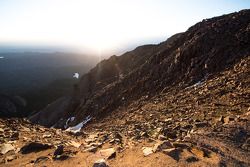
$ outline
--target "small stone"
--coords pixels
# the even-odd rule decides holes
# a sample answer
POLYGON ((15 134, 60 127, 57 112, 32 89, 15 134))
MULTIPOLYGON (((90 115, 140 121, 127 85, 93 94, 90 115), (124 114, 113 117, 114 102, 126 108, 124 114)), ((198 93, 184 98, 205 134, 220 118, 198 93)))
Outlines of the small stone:
POLYGON ((184 139, 182 140, 187 141, 191 140, 191 135, 188 133, 184 138, 184 139))
POLYGON ((26 132, 30 132, 31 130, 28 128, 24 127, 23 126, 22 131, 26 132))
POLYGON ((5 162, 9 162, 15 160, 13 159, 17 159, 17 156, 15 155, 9 155, 11 156, 7 156, 5 159, 5 162))
POLYGON ((168 123, 172 121, 172 118, 168 118, 163 121, 167 123, 168 123))
POLYGON ((192 156, 190 157, 189 157, 185 160, 189 163, 196 162, 200 160, 196 157, 192 156))
POLYGON ((181 128, 188 130, 192 129, 194 127, 192 125, 188 124, 184 126, 181 128))
POLYGON ((29 140, 28 139, 27 137, 23 137, 23 140, 24 142, 29 140))
POLYGON ((43 136, 43 138, 51 138, 51 134, 49 133, 45 133, 43 136))
POLYGON ((163 152, 164 153, 169 156, 176 160, 177 161, 179 161, 179 157, 181 150, 176 148, 170 148, 168 149, 164 149, 163 152))
POLYGON ((3 144, 0 149, 0 153, 3 154, 5 154, 10 151, 14 151, 15 147, 13 145, 9 144, 3 144))
POLYGON ((165 133, 165 136, 168 138, 172 139, 176 139, 177 137, 177 132, 175 131, 169 131, 165 133))
POLYGON ((220 116, 217 120, 219 122, 225 123, 224 122, 224 116, 220 116))
POLYGON ((208 123, 204 122, 197 122, 196 124, 195 122, 195 127, 198 128, 202 128, 208 126, 208 123))
POLYGON ((182 148, 182 149, 186 148, 190 148, 191 146, 191 144, 190 143, 186 143, 174 142, 173 145, 175 148, 182 148))
POLYGON ((20 133, 16 132, 12 134, 11 139, 14 140, 18 140, 19 138, 19 134, 20 133))
POLYGON ((45 161, 49 160, 49 158, 45 156, 40 156, 42 157, 38 157, 34 162, 34 164, 36 164, 41 162, 45 162, 45 161))
POLYGON ((142 148, 144 156, 147 156, 153 153, 153 149, 150 147, 144 147, 142 148))
POLYGON ((93 152, 96 152, 98 148, 94 146, 92 146, 88 148, 83 151, 93 152))
POLYGON ((41 132, 45 132, 45 129, 40 127, 37 129, 41 131, 41 132))
POLYGON ((223 119, 225 124, 231 123, 230 122, 235 120, 235 118, 231 116, 228 116, 223 119))
POLYGON ((147 132, 140 132, 140 136, 142 137, 145 136, 143 137, 148 137, 148 136, 147 132))
POLYGON ((93 167, 108 167, 108 166, 105 161, 104 159, 99 159, 101 160, 97 160, 94 164, 93 167))
POLYGON ((116 152, 114 148, 110 148, 108 149, 104 149, 99 151, 99 154, 102 156, 106 159, 110 159, 115 157, 116 156, 116 152))
POLYGON ((161 141, 167 140, 167 137, 163 135, 159 135, 158 138, 159 140, 163 140, 161 141))
POLYGON ((167 141, 163 141, 157 142, 154 146, 152 150, 154 151, 152 152, 155 152, 160 151, 164 149, 173 148, 173 147, 172 143, 166 140, 167 141))
POLYGON ((54 156, 55 156, 63 154, 64 150, 63 152, 64 148, 64 146, 63 145, 59 145, 56 150, 55 149, 54 156))

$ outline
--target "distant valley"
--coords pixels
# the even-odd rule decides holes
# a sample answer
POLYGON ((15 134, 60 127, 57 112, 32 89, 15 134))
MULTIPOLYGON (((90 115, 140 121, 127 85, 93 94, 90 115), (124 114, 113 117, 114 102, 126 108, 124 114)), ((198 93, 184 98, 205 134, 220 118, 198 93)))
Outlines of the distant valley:
POLYGON ((89 56, 77 54, 55 52, 51 53, 33 52, 12 52, 7 53, 0 53, 0 75, 1 79, 0 86, 0 93, 13 96, 17 95, 26 98, 29 112, 33 110, 39 110, 47 104, 66 93, 66 94, 70 93, 73 86, 77 79, 72 77, 74 73, 78 73, 81 75, 85 73, 98 62, 98 58, 94 56, 89 56))

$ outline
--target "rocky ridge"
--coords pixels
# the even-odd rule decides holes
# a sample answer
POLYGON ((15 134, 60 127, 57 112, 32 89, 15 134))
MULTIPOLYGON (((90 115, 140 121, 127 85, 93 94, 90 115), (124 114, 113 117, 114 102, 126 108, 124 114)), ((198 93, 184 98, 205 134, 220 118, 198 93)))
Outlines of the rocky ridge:
POLYGON ((78 123, 89 115, 101 119, 122 105, 127 105, 143 96, 153 97, 164 90, 170 90, 174 87, 180 90, 198 82, 213 78, 214 75, 231 67, 242 59, 246 58, 250 53, 249 42, 250 20, 250 10, 244 10, 240 12, 205 20, 191 27, 185 32, 174 36, 159 45, 151 46, 153 45, 139 47, 133 51, 125 54, 119 57, 113 56, 111 58, 100 63, 87 74, 82 77, 71 104, 65 113, 62 121, 58 123, 58 127, 65 123, 68 118, 74 116, 76 118, 71 125, 78 123))

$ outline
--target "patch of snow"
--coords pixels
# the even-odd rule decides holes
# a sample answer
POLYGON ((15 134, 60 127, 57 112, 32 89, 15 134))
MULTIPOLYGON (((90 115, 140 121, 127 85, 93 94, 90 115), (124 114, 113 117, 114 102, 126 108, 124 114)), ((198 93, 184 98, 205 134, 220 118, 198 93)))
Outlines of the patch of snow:
POLYGON ((199 86, 203 83, 202 79, 201 81, 199 81, 196 83, 190 86, 185 88, 186 89, 187 89, 199 86))
POLYGON ((80 132, 81 128, 88 122, 93 118, 89 116, 91 115, 87 116, 83 121, 83 122, 80 123, 75 126, 67 128, 66 131, 75 133, 80 132))
POLYGON ((122 74, 120 74, 119 77, 119 79, 124 79, 124 75, 122 74))
POLYGON ((1 56, 0 55, 0 59, 3 59, 5 57, 1 56))
POLYGON ((195 87, 201 85, 202 83, 203 82, 199 81, 192 86, 195 87))
POLYGON ((79 73, 74 73, 73 78, 74 78, 78 79, 79 77, 79 73))

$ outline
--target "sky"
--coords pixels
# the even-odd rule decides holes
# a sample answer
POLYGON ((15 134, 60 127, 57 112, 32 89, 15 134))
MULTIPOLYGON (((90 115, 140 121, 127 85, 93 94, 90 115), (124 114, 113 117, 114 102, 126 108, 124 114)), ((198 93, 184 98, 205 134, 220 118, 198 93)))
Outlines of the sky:
POLYGON ((158 43, 166 39, 176 33, 186 31, 189 27, 203 19, 221 15, 245 9, 250 8, 250 0, 0 0, 0 46, 16 45, 23 46, 53 46, 58 47, 58 46, 71 48, 81 52, 90 52, 98 54, 118 54, 128 48, 149 43, 158 43))

